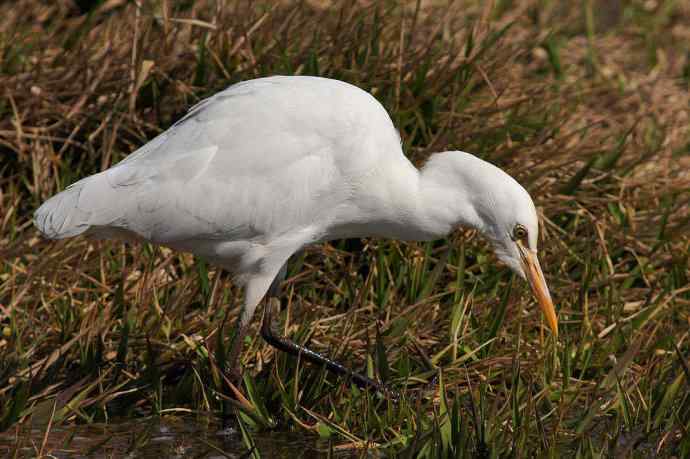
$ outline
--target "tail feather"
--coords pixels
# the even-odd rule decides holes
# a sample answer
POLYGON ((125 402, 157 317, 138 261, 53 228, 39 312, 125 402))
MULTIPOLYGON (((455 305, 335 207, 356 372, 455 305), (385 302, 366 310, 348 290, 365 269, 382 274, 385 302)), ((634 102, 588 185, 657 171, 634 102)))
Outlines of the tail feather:
POLYGON ((60 193, 52 197, 42 204, 34 213, 33 223, 45 237, 52 239, 62 239, 75 236, 83 233, 89 229, 91 212, 80 207, 79 200, 81 194, 91 177, 89 177, 73 184, 60 193))

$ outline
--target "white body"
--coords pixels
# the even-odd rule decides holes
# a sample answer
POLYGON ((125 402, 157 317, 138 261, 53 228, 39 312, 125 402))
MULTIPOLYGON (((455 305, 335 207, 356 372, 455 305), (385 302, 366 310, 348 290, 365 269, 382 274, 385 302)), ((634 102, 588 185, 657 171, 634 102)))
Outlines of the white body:
POLYGON ((517 261, 503 241, 517 220, 531 227, 529 246, 536 252, 536 212, 527 192, 501 170, 465 152, 448 152, 434 155, 420 173, 403 154, 399 135, 382 105, 366 92, 345 82, 321 78, 276 76, 239 83, 199 103, 176 124, 113 167, 75 183, 43 204, 35 215, 35 224, 49 238, 62 238, 84 233, 97 238, 113 237, 142 239, 202 256, 232 272, 247 288, 242 323, 246 325, 264 294, 289 257, 307 244, 338 238, 372 236, 421 240, 438 239, 462 223, 480 229, 495 243, 500 257, 519 272, 517 261))

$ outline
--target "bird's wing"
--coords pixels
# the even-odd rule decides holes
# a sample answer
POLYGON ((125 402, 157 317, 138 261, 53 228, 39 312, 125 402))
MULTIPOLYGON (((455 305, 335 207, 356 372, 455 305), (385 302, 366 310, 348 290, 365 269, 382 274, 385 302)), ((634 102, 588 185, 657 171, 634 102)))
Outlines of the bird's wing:
POLYGON ((334 152, 342 149, 343 136, 335 130, 343 128, 342 123, 332 119, 333 107, 323 108, 315 94, 312 100, 295 100, 284 87, 275 84, 268 79, 236 85, 200 103, 176 124, 112 168, 78 182, 46 203, 36 214, 37 226, 41 221, 47 235, 54 237, 67 237, 89 229, 91 235, 107 237, 122 232, 163 244, 195 239, 263 241, 303 229, 327 220, 327 214, 348 198, 348 178, 343 176, 343 165, 334 152), (58 216, 50 214, 56 209, 61 209, 58 216))
POLYGON ((385 110, 371 95, 345 83, 317 78, 297 77, 272 77, 239 83, 199 103, 169 129, 108 170, 82 180, 45 203, 36 213, 36 225, 50 237, 67 237, 86 231, 95 236, 133 235, 159 243, 180 246, 185 240, 246 241, 259 244, 301 234, 316 240, 341 206, 353 200, 354 189, 375 168, 390 165, 401 158, 399 138, 385 110), (374 152, 391 154, 383 159, 374 152))

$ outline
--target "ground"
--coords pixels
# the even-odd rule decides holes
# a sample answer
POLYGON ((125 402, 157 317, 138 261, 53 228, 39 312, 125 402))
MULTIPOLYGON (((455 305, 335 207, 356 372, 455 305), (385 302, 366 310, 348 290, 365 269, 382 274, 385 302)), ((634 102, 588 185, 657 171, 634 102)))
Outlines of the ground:
POLYGON ((88 2, 22 0, 0 7, 0 359, 0 428, 11 452, 35 441, 34 455, 58 453, 65 443, 48 441, 50 430, 148 415, 231 416, 249 449, 266 432, 296 432, 358 457, 375 449, 404 457, 602 456, 623 457, 690 457, 690 284, 690 135, 690 5, 677 1, 560 1, 288 2, 88 2), (83 238, 54 242, 41 239, 30 220, 39 203, 77 179, 115 163, 173 123, 196 101, 236 81, 273 74, 311 74, 343 79, 370 91, 386 106, 400 131, 406 154, 419 166, 434 150, 467 150, 506 169, 531 192, 542 219, 540 258, 559 312, 561 333, 557 341, 548 332, 525 284, 497 264, 486 241, 472 231, 459 230, 444 240, 421 244, 379 240, 346 240, 311 248, 291 262, 283 289, 281 329, 287 335, 385 381, 405 394, 398 404, 357 390, 344 381, 274 351, 253 332, 243 351, 244 383, 235 393, 222 376, 240 293, 228 275, 199 259, 149 245, 90 241, 83 238), (44 426, 33 440, 30 425, 44 426))

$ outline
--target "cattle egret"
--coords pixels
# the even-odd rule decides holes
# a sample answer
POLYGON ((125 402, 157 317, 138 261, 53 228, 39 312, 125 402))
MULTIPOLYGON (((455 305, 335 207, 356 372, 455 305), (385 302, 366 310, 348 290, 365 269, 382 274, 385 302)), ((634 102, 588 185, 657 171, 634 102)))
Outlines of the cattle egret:
MULTIPOLYGON (((113 167, 80 180, 45 202, 34 214, 34 223, 47 238, 60 239, 83 234, 93 237, 142 240, 198 255, 231 272, 245 291, 230 363, 235 372, 242 339, 258 304, 271 288, 284 279, 288 258, 308 245, 341 238, 378 237, 425 241, 442 238, 459 226, 475 228, 491 241, 499 259, 529 283, 553 333, 558 336, 557 316, 537 257, 538 219, 532 199, 522 186, 502 170, 470 154, 455 150, 434 154, 419 171, 403 154, 400 137, 384 107, 370 94, 348 83, 331 79, 302 76, 273 76, 238 83, 198 103, 178 122, 113 167)), ((381 387, 375 382, 271 332, 269 306, 262 326, 263 336, 281 350, 300 354, 365 386, 381 387)))

